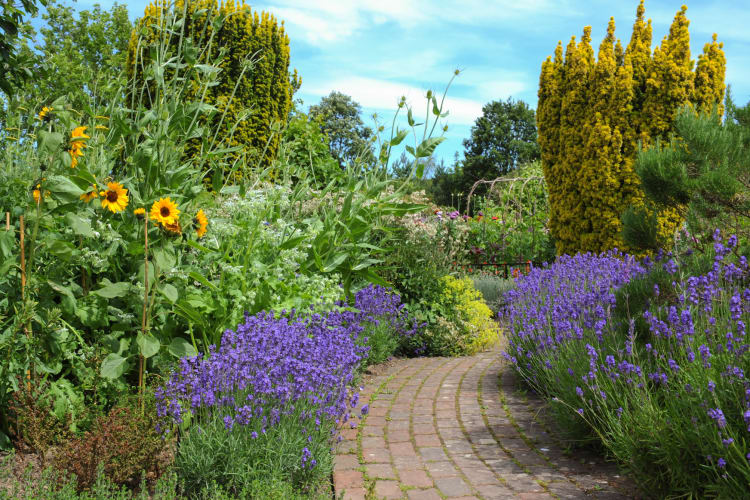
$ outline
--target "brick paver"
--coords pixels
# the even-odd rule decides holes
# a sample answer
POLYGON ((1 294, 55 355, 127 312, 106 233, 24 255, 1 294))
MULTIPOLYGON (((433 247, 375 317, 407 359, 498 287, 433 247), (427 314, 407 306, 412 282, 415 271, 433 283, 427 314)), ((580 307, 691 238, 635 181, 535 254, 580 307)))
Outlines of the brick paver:
POLYGON ((496 351, 460 358, 425 358, 394 360, 384 373, 369 378, 359 400, 369 404, 370 411, 359 423, 356 429, 343 434, 335 462, 334 483, 336 498, 462 499, 633 498, 637 496, 631 483, 619 475, 613 465, 604 463, 599 457, 577 454, 574 458, 564 453, 539 399, 516 390, 515 373, 496 351))

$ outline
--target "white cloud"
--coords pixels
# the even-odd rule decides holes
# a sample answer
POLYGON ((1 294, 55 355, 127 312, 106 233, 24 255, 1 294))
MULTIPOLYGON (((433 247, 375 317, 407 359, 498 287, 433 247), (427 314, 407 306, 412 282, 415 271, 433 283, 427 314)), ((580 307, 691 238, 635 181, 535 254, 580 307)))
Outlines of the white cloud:
POLYGON ((407 29, 433 27, 438 23, 463 24, 470 26, 489 26, 518 21, 523 19, 537 23, 535 18, 553 10, 564 11, 566 1, 556 0, 497 0, 490 2, 483 0, 444 0, 439 2, 431 0, 321 0, 312 2, 308 0, 278 0, 268 5, 261 3, 253 7, 259 10, 270 10, 290 25, 292 34, 314 45, 319 46, 341 41, 357 33, 392 21, 407 29))
MULTIPOLYGON (((327 95, 334 90, 340 91, 350 96, 364 108, 368 108, 376 110, 395 111, 401 96, 406 97, 407 103, 414 108, 415 117, 422 117, 426 106, 425 94, 428 88, 421 88, 407 84, 364 77, 346 77, 318 83, 302 89, 305 94, 321 97, 327 95)), ((449 116, 444 120, 451 125, 462 125, 473 124, 476 118, 481 116, 483 102, 471 99, 447 96, 443 108, 449 112, 449 116)), ((433 91, 440 90, 433 87, 433 91)))

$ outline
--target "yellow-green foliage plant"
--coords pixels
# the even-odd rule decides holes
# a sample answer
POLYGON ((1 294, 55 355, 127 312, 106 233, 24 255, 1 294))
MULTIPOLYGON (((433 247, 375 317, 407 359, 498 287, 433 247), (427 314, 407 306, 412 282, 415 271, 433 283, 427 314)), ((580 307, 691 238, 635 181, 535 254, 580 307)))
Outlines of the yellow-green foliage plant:
MULTIPOLYGON (((248 5, 231 0, 218 3, 214 0, 177 0, 174 5, 158 0, 145 8, 144 16, 137 21, 131 37, 127 62, 127 72, 131 82, 131 106, 144 105, 150 108, 150 102, 160 97, 151 94, 149 79, 161 77, 149 71, 149 63, 155 58, 170 59, 184 63, 193 69, 191 85, 187 85, 186 98, 212 105, 215 111, 203 125, 213 133, 213 150, 218 143, 233 157, 224 173, 236 180, 242 177, 245 165, 269 168, 278 154, 281 126, 286 123, 292 104, 292 97, 301 82, 296 72, 289 73, 289 38, 283 26, 270 13, 253 11, 248 5), (172 34, 164 52, 160 53, 158 41, 164 38, 163 29, 171 16, 184 19, 181 28, 172 34), (207 88, 199 83, 215 76, 219 84, 207 88), (218 64, 219 75, 206 74, 210 64, 218 64)), ((196 140, 186 152, 190 156, 205 154, 206 145, 196 140)))
MULTIPOLYGON (((713 37, 712 43, 706 45, 695 69, 690 55, 687 8, 683 6, 676 14, 668 35, 655 50, 651 52, 652 30, 651 21, 644 21, 644 2, 640 0, 630 42, 625 49, 615 35, 614 19, 610 20, 606 35, 595 59, 591 41, 591 27, 586 27, 580 43, 572 38, 564 53, 559 42, 554 55, 542 63, 537 120, 542 163, 550 200, 550 231, 555 240, 558 254, 573 254, 580 251, 602 252, 615 247, 627 251, 632 250, 623 243, 621 216, 628 207, 640 207, 650 212, 633 165, 639 149, 669 137, 677 110, 687 103, 699 109, 716 109, 720 112, 725 89, 724 76, 726 63, 721 44, 713 37)), ((669 210, 657 214, 660 240, 668 244, 681 221, 676 210, 669 210)))
POLYGON ((485 303, 480 292, 474 288, 473 281, 469 277, 457 278, 449 275, 441 278, 442 292, 435 306, 440 311, 440 315, 435 324, 428 326, 424 334, 428 352, 434 355, 471 355, 487 348, 496 342, 499 337, 499 328, 497 323, 492 319, 493 313, 485 303))

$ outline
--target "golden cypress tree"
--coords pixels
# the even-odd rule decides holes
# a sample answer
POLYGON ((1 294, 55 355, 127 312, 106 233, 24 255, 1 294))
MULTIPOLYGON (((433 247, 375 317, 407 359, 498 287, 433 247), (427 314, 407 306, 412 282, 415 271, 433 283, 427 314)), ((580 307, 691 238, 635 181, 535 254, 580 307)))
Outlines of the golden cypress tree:
MULTIPOLYGON (((545 177, 559 179, 565 178, 560 171, 561 164, 557 160, 560 154, 560 117, 562 101, 563 51, 561 40, 555 50, 554 60, 550 57, 543 63, 538 94, 537 124, 539 132, 538 139, 545 177)), ((553 234, 558 234, 561 215, 556 212, 562 205, 561 197, 564 193, 560 184, 548 185, 548 192, 551 203, 550 228, 553 234)))
MULTIPOLYGON (((615 247, 628 251, 621 238, 621 216, 628 207, 639 207, 649 213, 654 211, 647 204, 633 165, 639 146, 648 147, 655 139, 669 135, 677 108, 691 101, 700 107, 714 106, 723 99, 725 61, 721 45, 714 41, 705 47, 694 77, 690 57, 688 24, 685 6, 677 14, 661 46, 651 53, 652 27, 644 18, 643 0, 638 6, 631 39, 625 51, 615 36, 614 19, 610 20, 606 36, 595 61, 590 43, 590 27, 585 28, 583 40, 577 46, 572 38, 562 61, 559 43, 554 63, 549 57, 543 64, 540 78, 538 124, 542 163, 550 195, 550 231, 557 244, 558 253, 574 253, 578 251, 602 251, 615 247)), ((663 242, 671 237, 681 220, 675 210, 657 213, 658 234, 663 242)))
MULTIPOLYGON (((136 83, 133 88, 142 88, 137 84, 144 81, 144 70, 154 56, 158 40, 168 37, 169 55, 193 66, 211 64, 222 54, 217 84, 204 89, 205 95, 197 95, 202 86, 197 82, 206 76, 194 71, 185 89, 185 99, 201 100, 216 107, 217 112, 204 124, 209 131, 216 134, 218 145, 225 147, 240 147, 240 151, 229 155, 228 167, 243 156, 246 165, 268 167, 277 155, 280 136, 271 132, 274 123, 285 123, 291 108, 293 94, 301 83, 296 72, 289 74, 289 38, 281 24, 270 14, 253 12, 248 5, 231 0, 218 3, 214 0, 177 0, 172 10, 162 1, 158 0, 145 9, 144 16, 137 21, 131 38, 127 66, 128 74, 136 83), (169 35, 156 26, 165 27, 168 16, 183 17, 182 29, 169 35)), ((187 152, 188 156, 200 155, 202 144, 195 139, 187 152)), ((148 106, 150 101, 142 96, 135 96, 140 104, 148 106)), ((242 171, 235 171, 235 179, 241 175, 242 171)))
POLYGON ((662 41, 661 45, 654 50, 651 68, 646 83, 646 91, 642 110, 643 122, 647 127, 648 136, 652 142, 657 138, 667 138, 668 134, 672 129, 672 125, 677 111, 680 107, 691 102, 693 95, 693 87, 694 79, 692 71, 693 62, 690 58, 690 50, 689 21, 686 16, 687 7, 683 5, 676 15, 670 27, 669 34, 662 41))
POLYGON ((632 67, 623 65, 618 68, 614 19, 610 18, 607 35, 600 46, 590 85, 590 97, 588 119, 582 130, 587 140, 577 181, 583 208, 583 216, 578 249, 599 252, 618 245, 616 238, 620 227, 620 213, 626 200, 620 189, 629 187, 622 175, 627 172, 623 155, 623 135, 620 129, 628 123, 620 118, 628 115, 632 97, 632 67))
POLYGON ((717 105, 717 113, 720 118, 724 114, 723 97, 726 89, 725 78, 726 59, 723 50, 723 43, 717 43, 717 36, 714 32, 712 42, 704 45, 703 54, 699 55, 695 76, 695 82, 694 86, 695 92, 694 101, 699 112, 710 111, 717 105))
POLYGON ((591 27, 585 27, 583 37, 577 45, 573 36, 567 47, 563 66, 563 77, 559 88, 561 93, 561 103, 559 137, 559 154, 556 179, 560 192, 560 208, 556 213, 557 219, 554 223, 556 232, 554 234, 558 252, 565 253, 569 252, 578 245, 581 230, 585 229, 584 212, 577 177, 581 159, 586 147, 586 139, 581 126, 586 121, 589 92, 589 83, 594 65, 594 56, 591 44, 591 27))
POLYGON ((648 142, 648 135, 646 131, 648 126, 645 122, 645 118, 641 113, 646 93, 646 82, 651 69, 651 63, 652 25, 651 20, 645 21, 644 17, 645 11, 644 0, 641 0, 636 13, 636 19, 634 23, 631 38, 626 50, 627 57, 632 67, 633 78, 633 93, 632 108, 630 114, 630 125, 625 134, 626 155, 631 156, 637 151, 639 140, 643 143, 648 142))

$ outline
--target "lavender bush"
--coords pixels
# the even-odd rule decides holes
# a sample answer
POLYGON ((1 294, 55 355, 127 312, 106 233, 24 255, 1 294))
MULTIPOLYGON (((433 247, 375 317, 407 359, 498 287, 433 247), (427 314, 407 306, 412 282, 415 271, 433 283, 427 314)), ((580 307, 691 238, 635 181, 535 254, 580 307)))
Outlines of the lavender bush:
POLYGON ((370 286, 356 294, 354 308, 346 308, 341 302, 336 309, 325 314, 298 315, 294 312, 280 316, 266 312, 246 317, 235 331, 226 330, 218 349, 211 349, 207 355, 183 359, 164 387, 156 391, 158 415, 163 418, 162 430, 167 431, 172 423, 188 428, 180 444, 176 464, 187 491, 197 491, 213 482, 236 491, 246 489, 259 480, 283 480, 301 490, 312 488, 331 473, 331 449, 337 424, 348 422, 358 401, 358 393, 352 388, 357 370, 366 360, 371 347, 367 333, 373 326, 387 327, 392 337, 412 333, 398 296, 380 287, 370 286))
MULTIPOLYGON (((732 236, 725 245, 716 233, 712 266, 707 273, 691 276, 684 264, 669 256, 655 262, 638 263, 631 257, 618 255, 562 257, 550 269, 539 269, 520 279, 516 290, 509 292, 511 304, 505 312, 511 338, 507 355, 526 380, 539 392, 549 397, 562 425, 577 438, 597 437, 610 453, 648 490, 659 496, 682 495, 742 498, 750 497, 750 456, 747 443, 750 430, 750 358, 745 328, 750 314, 750 289, 746 288, 749 267, 745 258, 732 255, 737 240, 732 236), (619 325, 612 314, 616 290, 647 273, 667 273, 674 278, 668 291, 655 286, 645 311, 631 309, 627 324, 619 325), (635 323, 639 318, 648 326, 645 335, 636 335, 635 323)), ((627 294, 619 293, 620 300, 627 300, 627 294)))

